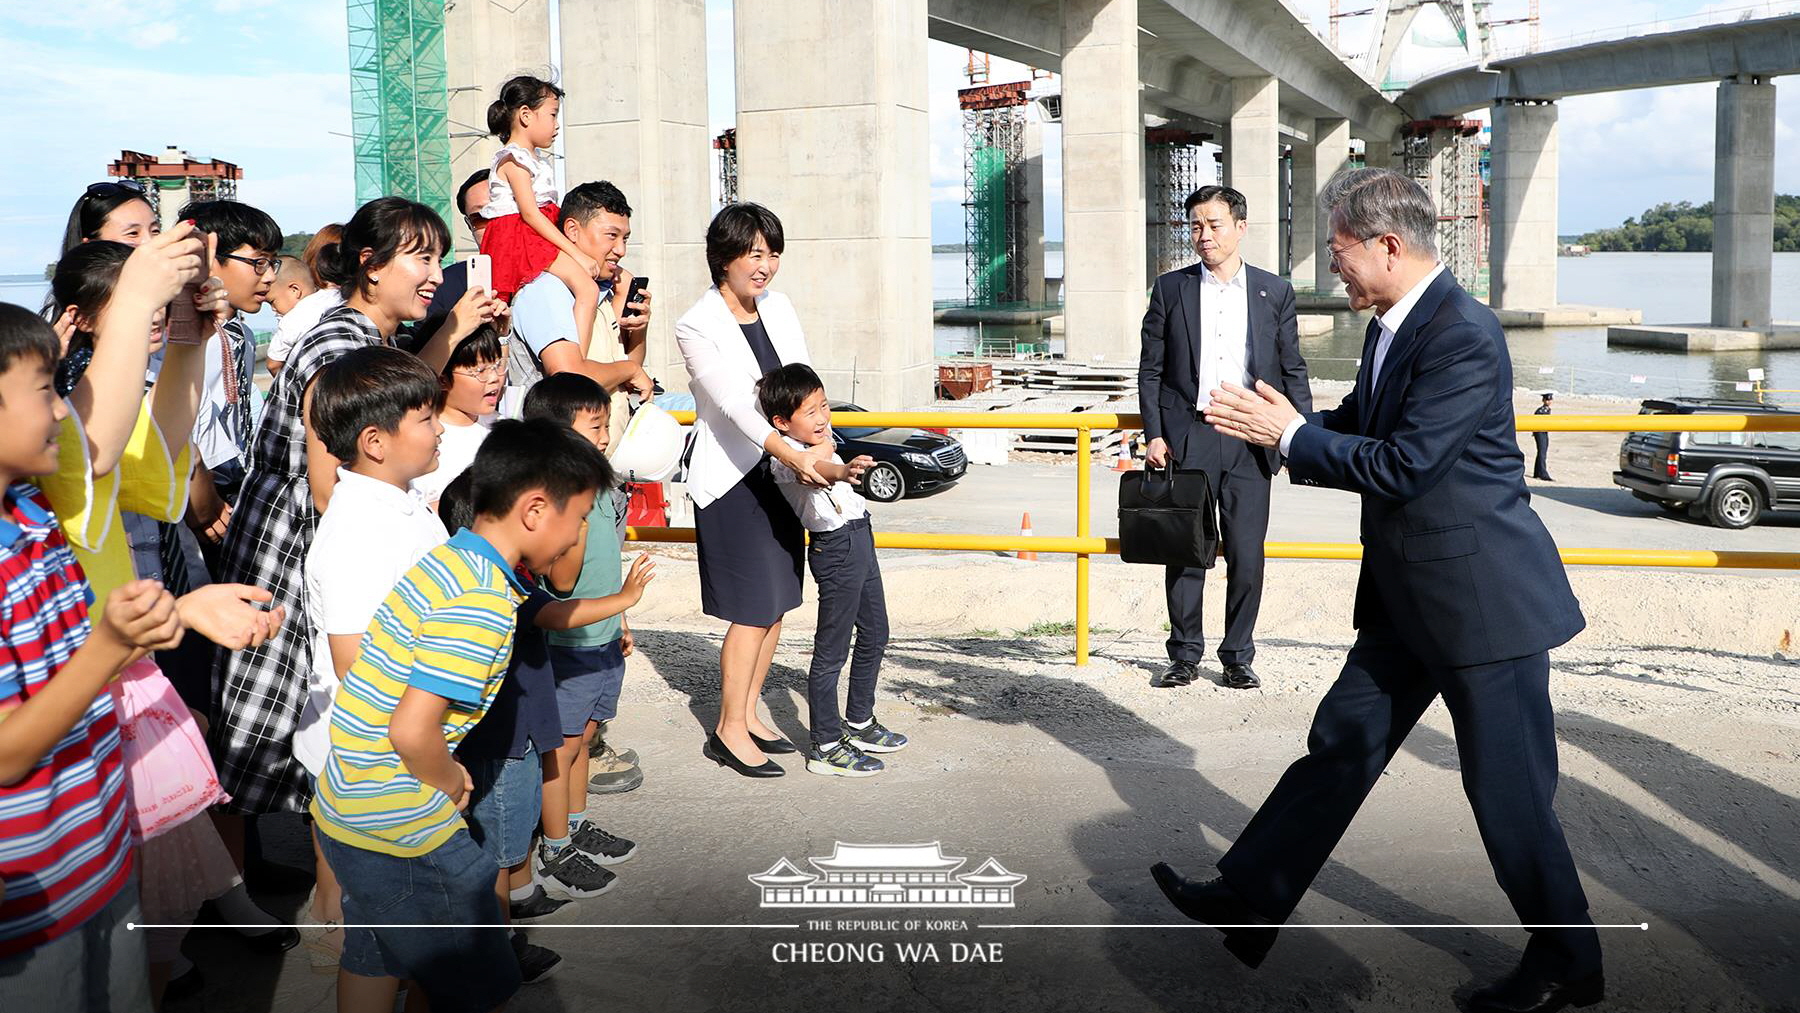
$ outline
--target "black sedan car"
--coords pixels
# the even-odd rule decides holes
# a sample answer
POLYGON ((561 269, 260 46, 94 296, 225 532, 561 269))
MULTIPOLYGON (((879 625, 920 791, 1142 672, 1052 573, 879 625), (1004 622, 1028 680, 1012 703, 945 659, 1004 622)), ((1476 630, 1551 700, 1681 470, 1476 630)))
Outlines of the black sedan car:
MULTIPOLYGON (((878 502, 893 502, 911 493, 921 493, 954 483, 967 471, 967 457, 960 444, 948 436, 914 428, 865 427, 833 425, 840 456, 847 461, 864 454, 876 461, 864 474, 859 490, 865 497, 878 502)), ((853 404, 834 401, 833 411, 857 412, 867 410, 853 404)))

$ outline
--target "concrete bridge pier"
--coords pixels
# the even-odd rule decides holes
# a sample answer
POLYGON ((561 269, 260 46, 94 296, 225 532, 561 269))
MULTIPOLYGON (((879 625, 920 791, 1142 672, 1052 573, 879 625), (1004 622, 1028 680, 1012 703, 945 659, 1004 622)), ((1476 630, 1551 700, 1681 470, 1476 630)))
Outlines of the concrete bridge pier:
POLYGON ((563 83, 573 98, 563 120, 568 188, 603 178, 617 184, 633 206, 632 234, 626 267, 649 278, 655 302, 648 339, 647 369, 666 384, 683 382, 686 374, 673 340, 675 321, 710 285, 702 241, 712 212, 707 114, 705 12, 702 0, 560 0, 563 83), (608 53, 605 61, 581 56, 608 53))
POLYGON ((1501 99, 1492 106, 1490 218, 1490 305, 1498 310, 1549 309, 1557 306, 1557 261, 1558 111, 1553 102, 1522 99, 1501 99))
POLYGON ((1280 273, 1280 161, 1279 82, 1274 76, 1232 78, 1229 135, 1225 148, 1225 184, 1238 190, 1247 198, 1249 230, 1239 250, 1245 262, 1271 272, 1280 273))
POLYGON ((1741 75, 1723 79, 1718 86, 1715 146, 1715 183, 1711 305, 1711 323, 1720 327, 1768 327, 1771 322, 1771 309, 1776 92, 1773 84, 1756 75, 1741 75))
POLYGON ((1312 287, 1317 295, 1342 295, 1344 290, 1340 280, 1331 270, 1326 247, 1331 236, 1327 217, 1319 210, 1318 192, 1332 176, 1348 164, 1350 149, 1349 122, 1345 118, 1315 119, 1311 132, 1311 143, 1295 143, 1291 189, 1292 235, 1292 258, 1291 281, 1300 288, 1312 287))
POLYGON ((1067 0, 1063 5, 1062 110, 1064 198, 1064 273, 1066 357, 1072 361, 1130 361, 1137 353, 1147 285, 1142 115, 1140 106, 1138 9, 1135 0, 1067 0))
POLYGON ((931 400, 933 385, 929 208, 926 0, 895 0, 875 6, 848 0, 790 0, 780 5, 737 0, 734 8, 739 186, 740 199, 765 204, 783 220, 787 248, 776 287, 792 299, 806 332, 809 349, 829 392, 873 409, 895 409, 931 400))

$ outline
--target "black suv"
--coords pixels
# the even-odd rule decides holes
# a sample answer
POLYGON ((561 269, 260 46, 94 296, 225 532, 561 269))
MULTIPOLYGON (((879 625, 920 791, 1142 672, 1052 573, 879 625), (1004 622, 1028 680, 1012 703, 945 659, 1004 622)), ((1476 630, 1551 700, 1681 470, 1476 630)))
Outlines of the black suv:
MULTIPOLYGON (((1631 491, 1635 497, 1725 528, 1742 529, 1755 524, 1763 510, 1800 507, 1800 431, 1785 432, 1633 432, 1623 439, 1614 483, 1631 491)), ((1796 416, 1800 412, 1755 402, 1720 399, 1672 398, 1642 401, 1640 414, 1731 414, 1796 416)))

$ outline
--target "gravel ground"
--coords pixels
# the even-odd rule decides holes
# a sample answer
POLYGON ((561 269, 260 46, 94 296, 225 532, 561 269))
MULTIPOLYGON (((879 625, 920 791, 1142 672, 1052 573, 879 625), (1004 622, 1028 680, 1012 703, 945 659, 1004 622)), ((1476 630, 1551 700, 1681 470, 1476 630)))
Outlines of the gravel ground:
MULTIPOLYGON (((1271 563, 1257 665, 1266 688, 1238 693, 1205 681, 1175 692, 1150 688, 1164 638, 1160 580, 1129 566, 1095 568, 1095 660, 1076 669, 1066 628, 1072 563, 900 558, 885 567, 896 627, 877 707, 883 721, 915 737, 883 776, 861 783, 810 776, 789 756, 787 778, 757 783, 734 777, 698 755, 717 704, 718 627, 685 605, 698 595, 694 563, 670 556, 633 624, 640 633, 613 739, 641 752, 648 781, 635 793, 592 800, 595 819, 644 845, 609 895, 569 906, 531 935, 567 956, 554 979, 521 993, 509 1010, 748 1010, 848 1008, 890 1010, 1447 1010, 1514 961, 1523 932, 1482 928, 1292 929, 1257 973, 1236 965, 1208 930, 1182 923, 1155 891, 1146 869, 1161 858, 1198 872, 1218 856, 1303 744, 1306 725, 1348 647, 1352 563, 1271 563), (778 860, 829 855, 834 843, 940 842, 970 870, 990 856, 1027 877, 1011 910, 761 910, 748 877, 778 860), (854 942, 864 961, 778 963, 779 943, 854 942), (813 919, 940 918, 948 924, 905 930, 820 931, 813 919), (898 945, 930 942, 939 960, 903 959, 898 945)), ((1590 629, 1553 655, 1564 776, 1558 804, 1598 922, 1650 927, 1605 932, 1612 1010, 1794 1010, 1800 930, 1800 690, 1792 676, 1793 581, 1787 578, 1588 570, 1574 573, 1590 629)), ((1295 918, 1325 925, 1487 925, 1514 920, 1489 871, 1459 783, 1448 715, 1435 705, 1398 756, 1295 918)), ((304 950, 262 965, 217 933, 198 933, 188 947, 214 979, 205 994, 170 1010, 330 1010, 332 977, 310 972, 304 950)), ((795 613, 764 697, 777 728, 802 739, 811 605, 795 613)), ((271 834, 296 862, 301 841, 291 828, 271 834)))

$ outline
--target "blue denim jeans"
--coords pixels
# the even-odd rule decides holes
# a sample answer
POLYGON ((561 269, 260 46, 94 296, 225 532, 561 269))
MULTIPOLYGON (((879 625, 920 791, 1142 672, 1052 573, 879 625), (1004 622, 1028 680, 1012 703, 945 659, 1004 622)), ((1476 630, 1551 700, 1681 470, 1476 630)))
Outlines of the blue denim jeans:
POLYGON ((500 1007, 520 986, 519 970, 495 891, 498 866, 462 829, 427 855, 405 858, 364 850, 319 834, 320 848, 344 890, 345 939, 339 967, 349 973, 366 977, 388 976, 411 980, 424 989, 434 1013, 487 1013, 500 1007))
POLYGON ((510 868, 524 861, 529 854, 532 835, 539 825, 543 794, 543 770, 541 757, 528 744, 524 758, 462 759, 474 785, 466 813, 470 834, 500 868, 510 868))

